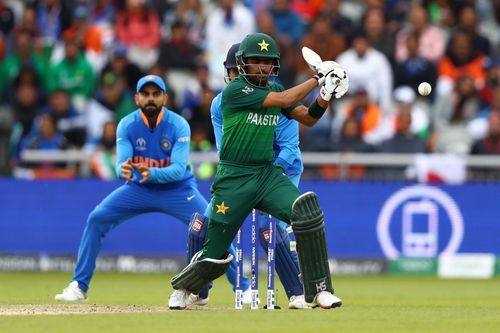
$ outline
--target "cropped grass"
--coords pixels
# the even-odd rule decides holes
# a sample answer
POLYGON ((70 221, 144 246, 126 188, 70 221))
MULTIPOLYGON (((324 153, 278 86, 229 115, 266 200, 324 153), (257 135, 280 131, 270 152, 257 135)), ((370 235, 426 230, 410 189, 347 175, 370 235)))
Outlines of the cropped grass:
MULTIPOLYGON (((268 332, 357 332, 384 332, 437 332, 500 332, 500 279, 480 280, 444 280, 433 277, 402 277, 388 276, 366 277, 334 277, 334 283, 337 293, 345 302, 340 309, 300 311, 286 309, 287 301, 283 289, 279 285, 277 303, 284 309, 272 311, 234 310, 234 295, 224 277, 217 280, 211 293, 209 306, 199 310, 171 311, 167 309, 166 303, 171 292, 170 276, 157 274, 96 273, 91 286, 88 304, 76 304, 75 307, 88 307, 94 304, 102 306, 125 306, 129 305, 159 307, 165 306, 165 312, 34 315, 0 316, 0 332, 46 332, 83 333, 106 332, 112 333, 179 332, 200 332, 204 333, 243 332, 263 333, 268 332)), ((67 273, 0 273, 0 306, 13 305, 55 305, 54 295, 67 285, 71 276, 67 273)), ((261 286, 261 299, 265 299, 265 282, 261 286)))

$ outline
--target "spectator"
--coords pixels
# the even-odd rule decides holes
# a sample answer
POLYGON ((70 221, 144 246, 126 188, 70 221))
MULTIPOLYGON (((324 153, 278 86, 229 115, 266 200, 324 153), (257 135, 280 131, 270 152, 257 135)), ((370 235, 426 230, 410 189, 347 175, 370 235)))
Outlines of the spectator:
POLYGON ((19 130, 15 139, 13 140, 15 145, 28 135, 32 130, 34 120, 39 111, 45 105, 45 98, 43 90, 40 87, 40 79, 37 77, 36 72, 31 66, 24 66, 20 69, 19 74, 13 81, 9 90, 8 91, 6 100, 9 101, 9 107, 16 123, 19 127, 19 130))
POLYGON ((46 77, 47 64, 43 57, 36 53, 34 47, 34 39, 27 30, 16 30, 15 35, 15 48, 11 54, 6 57, 4 61, 0 65, 0 71, 2 74, 0 77, 0 87, 0 91, 9 85, 12 80, 18 76, 20 69, 22 65, 31 66, 35 69, 38 76, 43 82, 46 77))
MULTIPOLYGON (((323 60, 332 60, 337 58, 340 54, 346 50, 347 46, 345 38, 340 34, 332 30, 328 16, 318 16, 311 24, 309 30, 301 40, 300 47, 305 46, 310 48, 320 55, 323 60)), ((305 76, 310 76, 310 69, 301 56, 297 61, 297 72, 305 76)))
POLYGON ((374 151, 374 147, 366 142, 363 138, 361 134, 361 125, 355 117, 348 117, 343 124, 341 130, 340 138, 333 144, 332 151, 343 152, 358 152, 365 153, 374 151))
POLYGON ((364 86, 371 100, 378 104, 381 110, 386 113, 392 110, 391 101, 393 82, 393 75, 391 67, 386 57, 380 52, 371 47, 364 31, 358 31, 353 38, 351 48, 339 55, 337 62, 348 69, 350 84, 352 87, 357 86, 364 86))
POLYGON ((6 4, 4 0, 0 0, 0 33, 4 35, 4 36, 8 36, 11 31, 13 30, 15 23, 14 13, 13 12, 11 8, 6 4))
POLYGON ((366 86, 362 85, 352 87, 351 92, 352 94, 345 107, 340 110, 335 121, 335 124, 342 124, 348 118, 353 117, 360 123, 361 129, 361 134, 364 140, 369 144, 376 145, 382 142, 388 136, 387 129, 385 126, 385 115, 381 108, 370 98, 366 86))
POLYGON ((458 20, 458 24, 454 32, 455 35, 458 32, 462 32, 468 36, 472 44, 472 49, 481 54, 486 56, 490 55, 491 49, 489 40, 478 32, 478 20, 476 11, 473 5, 467 5, 462 8, 459 13, 458 20))
POLYGON ((93 143, 95 151, 92 155, 89 162, 93 174, 100 179, 104 179, 108 180, 112 179, 116 179, 116 172, 114 166, 116 159, 116 123, 112 120, 104 123, 101 137, 93 143))
POLYGON ((69 1, 53 0, 38 0, 37 15, 37 20, 38 30, 43 41, 45 47, 51 48, 55 43, 56 41, 60 40, 63 31, 70 26, 71 18, 71 12, 69 6, 69 1))
MULTIPOLYGON (((408 56, 405 60, 396 64, 395 69, 395 87, 404 86, 410 86, 416 94, 418 91, 418 85, 422 82, 428 82, 433 87, 435 86, 437 78, 436 66, 428 60, 418 55, 418 48, 419 50, 418 42, 419 40, 417 34, 409 34, 406 39, 406 44, 408 56)), ((433 97, 434 92, 432 92, 430 97, 433 97)))
POLYGON ((26 138, 22 145, 24 149, 51 150, 59 150, 68 148, 68 143, 64 136, 57 130, 56 125, 56 120, 52 114, 46 113, 48 114, 44 114, 40 117, 38 127, 33 136, 26 138))
POLYGON ((86 137, 85 118, 84 116, 80 114, 72 104, 69 93, 65 90, 61 89, 57 89, 49 95, 49 105, 40 111, 41 115, 50 114, 56 122, 57 130, 61 132, 69 143, 73 146, 80 148, 85 144, 86 137))
POLYGON ((181 21, 176 21, 172 24, 170 39, 162 44, 160 51, 159 63, 167 70, 176 69, 195 70, 197 61, 199 61, 201 50, 194 44, 189 41, 187 25, 181 21))
POLYGON ((394 136, 381 144, 380 151, 387 153, 425 153, 426 149, 424 141, 416 135, 412 133, 411 129, 412 119, 412 112, 410 106, 402 104, 399 107, 396 119, 396 132, 394 136))
POLYGON ((354 31, 354 24, 351 19, 341 13, 340 7, 343 1, 341 0, 326 0, 322 12, 330 18, 331 30, 340 33, 346 40, 350 40, 352 36, 352 32, 354 31))
POLYGON ((48 77, 50 78, 47 82, 47 89, 49 93, 62 89, 67 91, 73 99, 81 99, 85 100, 91 97, 94 92, 94 73, 92 68, 85 56, 81 51, 81 45, 74 33, 66 32, 64 38, 64 46, 65 56, 61 61, 49 68, 48 77))
POLYGON ((160 22, 158 14, 147 6, 144 0, 126 0, 124 9, 118 12, 116 19, 115 31, 117 40, 126 45, 129 49, 128 56, 130 60, 142 69, 146 69, 156 62, 158 58, 158 49, 161 41, 160 22))
POLYGON ((111 121, 117 123, 124 117, 130 113, 135 109, 135 105, 133 97, 126 88, 125 81, 121 76, 111 72, 105 72, 101 78, 100 88, 96 94, 95 98, 88 103, 85 112, 87 128, 87 142, 91 143, 95 142, 102 137, 103 129, 105 123, 111 121))
POLYGON ((474 79, 478 88, 484 86, 485 76, 483 65, 485 57, 474 49, 469 36, 462 32, 456 32, 450 41, 450 48, 448 54, 440 60, 438 67, 438 74, 440 79, 444 78, 447 79, 455 80, 461 76, 468 75, 474 79))
POLYGON ((218 90, 223 88, 224 69, 221 65, 225 59, 227 50, 234 44, 240 42, 248 34, 255 32, 256 27, 253 13, 239 2, 239 0, 218 0, 217 7, 207 16, 206 31, 207 42, 206 49, 206 54, 210 76, 210 84, 213 90, 218 90))
POLYGON ((482 139, 476 141, 473 146, 470 153, 476 155, 500 155, 500 109, 493 111, 489 113, 488 120, 488 132, 486 136, 482 139))
POLYGON ((489 57, 484 59, 483 67, 485 71, 485 85, 480 89, 479 93, 481 98, 483 102, 487 105, 491 104, 493 101, 493 95, 496 88, 500 86, 500 55, 495 57, 489 57))
MULTIPOLYGON (((411 109, 411 132, 416 135, 424 141, 428 138, 431 125, 430 112, 430 106, 424 103, 418 102, 416 100, 416 95, 412 88, 408 86, 401 86, 396 88, 393 95, 397 110, 406 109, 411 109)), ((391 117, 390 122, 394 127, 397 123, 397 119, 391 117)), ((396 118, 398 113, 396 110, 395 114, 396 118)), ((390 132, 397 132, 395 130, 390 132)))
POLYGON ((367 38, 371 46, 385 55, 391 64, 394 64, 394 59, 395 37, 393 33, 389 31, 386 27, 385 22, 384 12, 379 9, 369 9, 365 14, 363 21, 363 28, 366 32, 367 38))
POLYGON ((408 58, 408 54, 406 46, 406 38, 411 34, 415 34, 419 36, 419 44, 418 54, 422 57, 434 63, 439 62, 445 51, 445 37, 442 30, 429 24, 425 9, 419 5, 412 5, 409 15, 408 25, 398 32, 396 36, 395 58, 397 62, 402 62, 408 58))
POLYGON ((122 77, 125 81, 126 85, 128 89, 131 93, 135 92, 136 87, 136 83, 144 74, 140 68, 136 65, 130 62, 127 57, 128 52, 128 48, 123 44, 118 42, 114 45, 110 61, 105 65, 102 71, 100 77, 104 76, 105 73, 112 72, 117 75, 122 77))
POLYGON ((90 15, 90 21, 100 27, 103 28, 111 26, 115 21, 116 12, 116 8, 114 4, 113 5, 113 0, 94 0, 91 8, 90 15))
POLYGON ((205 7, 202 0, 179 0, 175 8, 165 12, 162 24, 162 34, 164 39, 170 40, 172 24, 176 21, 181 21, 185 23, 187 31, 187 41, 191 44, 197 45, 201 48, 204 48, 205 42, 206 6, 205 7))
POLYGON ((272 4, 270 12, 274 19, 277 39, 286 39, 286 44, 297 45, 302 37, 304 33, 304 23, 299 15, 290 8, 290 0, 272 0, 272 4))

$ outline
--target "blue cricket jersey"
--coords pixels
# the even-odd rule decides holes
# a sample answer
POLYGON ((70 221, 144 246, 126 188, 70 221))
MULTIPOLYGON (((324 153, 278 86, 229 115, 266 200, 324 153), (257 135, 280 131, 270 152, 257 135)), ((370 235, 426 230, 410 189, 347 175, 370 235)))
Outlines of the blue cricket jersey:
MULTIPOLYGON (((299 137, 298 122, 292 119, 288 119, 284 115, 280 115, 275 134, 275 138, 273 147, 275 154, 275 164, 280 163, 285 167, 285 171, 287 175, 300 174, 303 172, 303 167, 299 145, 299 137)), ((216 141, 216 147, 219 154, 222 140, 223 128, 223 122, 221 106, 222 92, 213 99, 210 110, 211 114, 211 119, 214 129, 216 141)))
POLYGON ((152 129, 149 128, 147 119, 143 113, 138 109, 121 120, 117 128, 117 161, 115 166, 117 175, 121 178, 121 164, 130 158, 135 163, 141 162, 147 164, 151 172, 151 178, 146 182, 140 185, 139 181, 142 177, 137 171, 133 169, 133 182, 141 186, 163 188, 175 187, 176 183, 194 178, 188 163, 190 143, 190 128, 186 120, 181 116, 164 107, 158 117, 156 127, 152 129))

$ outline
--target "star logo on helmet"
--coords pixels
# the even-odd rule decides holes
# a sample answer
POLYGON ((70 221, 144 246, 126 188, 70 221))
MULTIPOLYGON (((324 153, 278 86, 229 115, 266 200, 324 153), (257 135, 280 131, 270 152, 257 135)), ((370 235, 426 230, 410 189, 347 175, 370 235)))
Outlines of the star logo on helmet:
POLYGON ((269 51, 268 48, 268 47, 270 44, 265 42, 264 38, 261 43, 258 43, 258 44, 260 47, 260 51, 269 51))

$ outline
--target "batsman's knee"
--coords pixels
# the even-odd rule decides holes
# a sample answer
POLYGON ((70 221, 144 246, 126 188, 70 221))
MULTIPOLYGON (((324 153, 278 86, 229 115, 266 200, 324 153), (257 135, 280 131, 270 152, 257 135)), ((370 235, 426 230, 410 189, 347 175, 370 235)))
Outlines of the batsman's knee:
POLYGON ((295 234, 303 232, 311 231, 317 228, 322 229, 324 224, 323 220, 324 214, 320 207, 318 202, 317 195, 313 192, 306 192, 298 197, 294 202, 292 206, 291 221, 292 227, 295 234))

